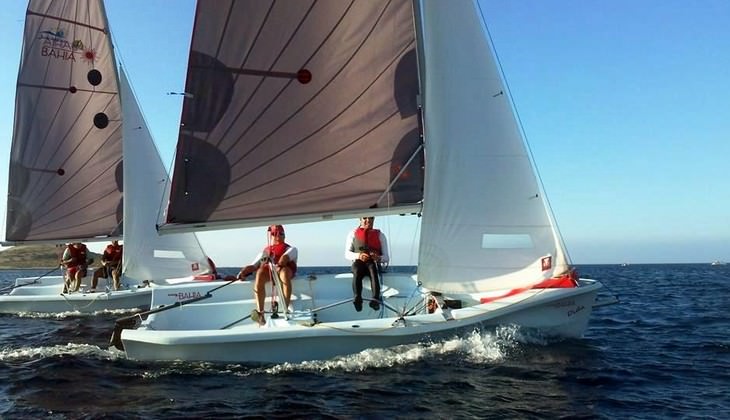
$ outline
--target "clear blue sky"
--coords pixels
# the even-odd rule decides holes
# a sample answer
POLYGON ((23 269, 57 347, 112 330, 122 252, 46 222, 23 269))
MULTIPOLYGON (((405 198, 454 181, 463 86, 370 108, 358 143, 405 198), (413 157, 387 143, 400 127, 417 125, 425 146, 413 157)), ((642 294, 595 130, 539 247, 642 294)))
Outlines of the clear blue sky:
MULTIPOLYGON (((619 263, 708 262, 715 259, 730 260, 730 101, 730 0, 610 0, 483 0, 482 5, 496 49, 545 187, 574 263, 619 263)), ((194 10, 194 0, 107 0, 107 9, 117 51, 124 63, 165 163, 171 163, 180 115, 180 98, 165 93, 184 90, 185 69, 194 10)), ((12 133, 14 97, 26 1, 9 0, 0 9, 0 37, 3 47, 0 69, 0 143, 0 195, 6 196, 8 152, 12 133)), ((288 241, 300 248, 300 265, 346 265, 342 255, 345 233, 358 222, 350 221, 287 226, 288 241)), ((199 234, 202 244, 220 266, 246 265, 266 240, 262 228, 199 234)), ((415 243, 417 223, 413 218, 379 218, 375 224, 386 232, 392 245, 394 264, 413 264, 418 253, 410 247, 415 243)), ((0 199, 0 212, 4 221, 5 201, 0 199)))

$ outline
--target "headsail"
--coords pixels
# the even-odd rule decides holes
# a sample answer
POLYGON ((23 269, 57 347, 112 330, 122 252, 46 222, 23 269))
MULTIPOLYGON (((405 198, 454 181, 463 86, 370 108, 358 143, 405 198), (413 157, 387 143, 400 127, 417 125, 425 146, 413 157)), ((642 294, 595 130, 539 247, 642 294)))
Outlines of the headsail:
POLYGON ((566 258, 546 205, 518 124, 475 1, 445 2, 447 1, 422 1, 425 87, 424 112, 427 159, 426 187, 419 255, 419 278, 428 288, 449 292, 471 292, 531 286, 566 270, 566 258))
POLYGON ((174 169, 171 198, 163 230, 191 224, 201 229, 350 217, 365 213, 400 212, 419 207, 422 199, 423 167, 417 108, 418 85, 412 5, 410 0, 300 1, 222 1, 200 0, 197 7, 180 132, 174 169))
POLYGON ((101 1, 73 0, 58 1, 44 0, 31 0, 27 10, 22 54, 17 85, 14 130, 11 150, 6 225, 6 240, 10 242, 60 241, 119 235, 121 231, 122 209, 122 137, 119 100, 114 55, 108 34, 106 17, 101 1))
POLYGON ((139 283, 145 280, 161 279, 187 276, 205 273, 209 268, 207 259, 194 233, 185 233, 161 236, 156 233, 156 225, 160 204, 169 181, 168 175, 126 76, 125 71, 120 70, 120 90, 123 113, 124 156, 127 162, 132 163, 124 167, 124 239, 123 272, 127 283, 139 283))

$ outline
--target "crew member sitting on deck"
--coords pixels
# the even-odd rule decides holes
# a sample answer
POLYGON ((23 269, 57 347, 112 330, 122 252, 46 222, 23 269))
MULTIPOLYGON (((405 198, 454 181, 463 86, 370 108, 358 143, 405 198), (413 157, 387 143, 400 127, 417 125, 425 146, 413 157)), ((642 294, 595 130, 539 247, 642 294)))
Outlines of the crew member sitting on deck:
POLYGON ((345 247, 345 258, 352 261, 353 282, 352 286, 354 296, 353 305, 359 313, 362 309, 362 281, 364 276, 369 276, 371 281, 372 299, 368 305, 374 310, 380 310, 380 293, 379 264, 389 262, 389 257, 387 241, 385 235, 379 230, 373 228, 374 222, 374 217, 361 217, 360 225, 347 236, 345 247))
POLYGON ((254 295, 256 302, 256 309, 251 312, 251 320, 262 325, 266 322, 264 315, 265 283, 273 279, 273 274, 270 270, 270 266, 275 266, 275 270, 281 280, 282 292, 285 306, 289 307, 292 292, 291 281, 296 274, 297 248, 285 243, 285 233, 282 225, 273 225, 268 228, 269 245, 259 253, 251 264, 241 269, 238 275, 238 279, 243 279, 255 271, 254 295))
POLYGON ((88 258, 88 248, 82 243, 77 242, 68 244, 62 257, 62 263, 66 268, 66 283, 64 289, 64 293, 69 292, 75 292, 79 290, 81 283, 81 279, 86 276, 88 264, 91 262, 88 258))
POLYGON ((97 286, 99 278, 109 279, 110 274, 113 280, 113 290, 119 290, 122 259, 123 246, 119 244, 118 240, 113 240, 105 249, 102 255, 101 260, 102 266, 94 272, 90 292, 94 292, 97 286))

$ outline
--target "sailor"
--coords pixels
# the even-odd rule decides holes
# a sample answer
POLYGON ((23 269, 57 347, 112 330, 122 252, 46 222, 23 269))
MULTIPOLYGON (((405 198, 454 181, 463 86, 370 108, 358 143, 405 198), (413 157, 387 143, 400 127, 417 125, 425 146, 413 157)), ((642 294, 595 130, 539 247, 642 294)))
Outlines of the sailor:
POLYGON ((68 244, 62 257, 62 263, 66 268, 66 284, 64 288, 64 292, 74 292, 79 290, 81 283, 81 279, 86 276, 88 264, 91 262, 88 258, 88 250, 85 244, 78 242, 68 244))
POLYGON ((386 237, 380 230, 373 228, 374 222, 374 217, 361 217, 359 227, 348 234, 345 246, 345 258, 352 262, 353 281, 352 285, 354 297, 353 304, 357 312, 362 311, 362 281, 365 276, 370 277, 372 296, 369 305, 373 310, 380 310, 380 281, 379 276, 380 264, 389 262, 389 255, 386 237))
POLYGON ((123 246, 119 244, 118 240, 112 240, 110 244, 106 246, 101 258, 102 266, 94 272, 90 292, 94 292, 97 286, 99 277, 100 278, 108 279, 110 275, 113 280, 113 289, 119 291, 122 260, 123 246))
POLYGON ((256 300, 256 308, 251 313, 251 319, 262 326, 266 321, 264 316, 265 286, 266 282, 274 279, 270 269, 273 265, 281 281, 284 303, 291 312, 290 301, 292 292, 291 281, 296 274, 297 266, 297 248, 285 243, 285 232, 282 225, 273 225, 268 227, 269 244, 259 253, 251 264, 241 269, 238 275, 238 279, 243 279, 252 273, 256 272, 254 287, 254 296, 256 300))

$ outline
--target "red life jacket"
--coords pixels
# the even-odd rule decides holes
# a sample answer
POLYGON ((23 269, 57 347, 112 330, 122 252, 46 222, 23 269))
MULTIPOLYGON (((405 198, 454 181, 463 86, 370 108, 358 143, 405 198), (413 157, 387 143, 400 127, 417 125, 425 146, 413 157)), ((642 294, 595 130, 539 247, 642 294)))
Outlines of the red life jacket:
POLYGON ((106 246, 105 253, 107 256, 107 261, 113 262, 117 262, 121 261, 122 257, 122 245, 115 245, 111 244, 106 246))
MULTIPOLYGON (((269 246, 264 248, 264 254, 268 254, 272 259, 275 264, 277 264, 279 260, 290 247, 291 246, 285 243, 280 243, 269 246)), ((290 260, 287 265, 291 270, 293 274, 296 274, 297 266, 295 261, 290 260)))
POLYGON ((70 255, 71 255, 72 259, 66 266, 70 268, 75 267, 82 265, 86 265, 87 257, 87 251, 88 251, 86 246, 82 244, 80 248, 73 246, 72 245, 68 247, 70 255))
POLYGON ((264 254, 268 254, 276 264, 281 257, 287 250, 290 246, 285 243, 278 243, 280 244, 275 244, 268 246, 264 249, 264 254))
POLYGON ((377 229, 367 229, 359 227, 354 231, 354 252, 358 252, 365 249, 376 252, 382 255, 382 246, 380 240, 380 231, 377 229))

